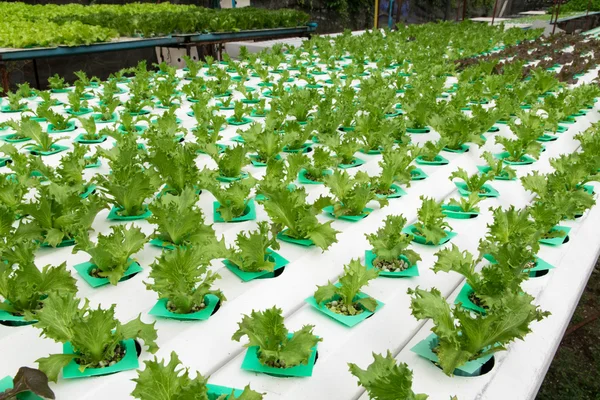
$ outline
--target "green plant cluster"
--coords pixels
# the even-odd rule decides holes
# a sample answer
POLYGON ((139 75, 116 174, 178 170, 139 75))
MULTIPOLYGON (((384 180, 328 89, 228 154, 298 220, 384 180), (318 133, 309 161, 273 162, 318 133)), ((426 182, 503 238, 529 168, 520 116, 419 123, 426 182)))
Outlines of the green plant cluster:
POLYGON ((179 33, 220 32, 302 26, 308 22, 308 14, 299 11, 285 9, 271 10, 250 8, 230 9, 207 9, 202 7, 170 4, 166 2, 158 4, 138 3, 131 3, 120 5, 93 5, 87 6, 75 4, 59 5, 29 5, 17 2, 2 2, 0 6, 0 47, 20 48, 54 46, 59 45, 74 46, 108 41, 120 36, 132 37, 137 36, 146 37, 161 36, 179 33))

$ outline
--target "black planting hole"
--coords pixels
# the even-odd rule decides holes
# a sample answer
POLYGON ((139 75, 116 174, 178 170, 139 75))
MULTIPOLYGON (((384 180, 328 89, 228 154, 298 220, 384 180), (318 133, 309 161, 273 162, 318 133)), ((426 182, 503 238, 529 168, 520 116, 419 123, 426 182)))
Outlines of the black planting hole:
POLYGON ((534 278, 541 277, 547 275, 549 272, 549 270, 545 269, 547 270, 543 270, 530 272, 529 277, 534 278))
MULTIPOLYGON (((493 355, 489 360, 482 365, 479 372, 472 375, 464 376, 466 375, 457 375, 455 369, 455 376, 465 377, 467 378, 472 377, 476 377, 484 375, 490 372, 493 368, 495 364, 495 358, 493 355)), ((441 366, 437 363, 433 361, 431 361, 435 366, 441 370, 441 366)))
POLYGON ((220 309, 221 305, 221 300, 218 300, 217 304, 211 314, 211 316, 213 315, 220 309))
POLYGON ((567 235, 564 240, 563 243, 564 244, 569 242, 570 241, 570 237, 567 235))
POLYGON ((139 358, 141 354, 142 350, 142 348, 140 344, 137 340, 134 339, 135 348, 137 356, 137 358, 139 358))
POLYGON ((272 274, 268 274, 257 277, 256 279, 271 279, 279 277, 284 271, 285 269, 285 267, 281 267, 273 271, 272 274))
POLYGON ((181 58, 177 58, 177 62, 181 62, 182 61, 181 58))
POLYGON ((0 321, 0 325, 2 325, 10 327, 19 327, 24 326, 31 325, 35 323, 34 321, 0 321))

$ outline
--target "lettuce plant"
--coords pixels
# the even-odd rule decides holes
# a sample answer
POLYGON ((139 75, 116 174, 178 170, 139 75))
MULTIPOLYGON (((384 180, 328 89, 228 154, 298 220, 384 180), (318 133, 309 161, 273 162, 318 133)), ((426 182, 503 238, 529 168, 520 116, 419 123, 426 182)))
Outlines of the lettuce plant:
POLYGON ((38 248, 33 242, 21 241, 15 243, 9 251, 1 256, 4 262, 0 262, 0 295, 4 300, 0 305, 0 309, 16 316, 35 315, 42 306, 42 300, 47 296, 58 293, 68 293, 75 294, 77 290, 76 281, 66 269, 66 263, 53 267, 47 264, 41 271, 34 263, 35 252, 38 248))
POLYGON ((453 150, 459 150, 468 142, 474 143, 479 145, 484 142, 480 135, 484 132, 478 120, 468 116, 459 109, 452 107, 446 107, 442 113, 434 115, 430 118, 430 124, 440 135, 444 139, 446 148, 453 150))
POLYGON ((434 162, 439 153, 445 146, 445 141, 442 137, 436 142, 428 141, 421 146, 419 150, 419 154, 422 159, 429 162, 434 162))
POLYGON ((355 159, 354 155, 362 146, 354 134, 348 133, 341 135, 337 132, 333 132, 332 134, 323 134, 319 130, 319 141, 331 150, 335 154, 338 164, 342 164, 349 165, 353 163, 355 159))
POLYGON ((376 257, 373 261, 373 266, 383 271, 400 272, 416 264, 421 259, 420 255, 413 250, 408 248, 413 237, 401 232, 407 221, 402 215, 395 216, 389 215, 386 219, 383 227, 379 228, 376 233, 370 234, 365 234, 373 249, 372 250, 376 257), (404 256, 406 260, 400 257, 404 256))
POLYGON ((247 150, 245 146, 241 145, 227 147, 220 155, 216 146, 210 146, 206 148, 206 151, 216 163, 218 167, 220 177, 229 178, 238 178, 242 176, 242 168, 248 164, 249 160, 246 156, 247 150))
POLYGON ((193 102, 194 105, 199 103, 206 106, 212 97, 207 91, 206 87, 205 82, 202 78, 198 77, 190 82, 182 86, 181 91, 186 95, 188 100, 193 102))
POLYGON ((427 319, 432 319, 434 326, 431 330, 437 335, 437 343, 433 349, 439 359, 439 364, 445 374, 451 376, 455 369, 470 361, 487 356, 506 349, 507 345, 516 339, 522 339, 531 331, 529 327, 533 321, 539 321, 550 314, 542 311, 532 303, 533 297, 525 293, 514 293, 508 294, 501 299, 499 305, 490 309, 485 315, 475 314, 456 305, 452 309, 438 290, 434 288, 428 291, 417 288, 413 290, 409 288, 408 293, 413 296, 411 300, 412 313, 418 320, 427 319))
POLYGON ((500 177, 506 179, 510 180, 516 177, 516 171, 508 165, 504 164, 502 160, 494 157, 492 153, 486 151, 482 154, 482 158, 486 161, 487 166, 490 167, 490 173, 496 178, 500 177))
POLYGON ((244 142, 248 150, 256 153, 256 161, 266 164, 270 159, 275 159, 284 147, 282 135, 276 131, 276 127, 279 125, 279 121, 273 119, 272 117, 268 116, 265 121, 264 126, 258 123, 251 124, 249 128, 244 131, 238 129, 238 132, 244 140, 244 142))
POLYGON ((328 150, 322 147, 314 148, 312 159, 301 153, 292 154, 287 157, 287 161, 293 168, 298 169, 302 168, 306 171, 304 176, 309 180, 315 182, 321 182, 330 171, 330 168, 336 165, 336 161, 335 159, 328 150))
POLYGON ((93 265, 93 269, 89 272, 91 276, 98 278, 108 278, 111 284, 116 285, 125 273, 132 261, 130 257, 141 250, 148 240, 140 228, 136 227, 132 224, 128 227, 124 225, 115 225, 111 226, 111 233, 107 235, 98 234, 96 245, 91 241, 86 231, 76 235, 76 244, 73 250, 73 254, 82 251, 88 253, 92 259, 90 261, 93 265))
POLYGON ((83 88, 76 86, 75 89, 67 94, 67 99, 69 107, 68 112, 74 114, 82 114, 90 111, 88 108, 88 104, 87 100, 85 100, 83 88))
POLYGON ((30 202, 22 204, 20 210, 32 220, 42 236, 43 242, 55 248, 65 241, 74 239, 78 231, 89 231, 97 214, 107 206, 105 200, 98 196, 81 197, 81 187, 51 182, 47 184, 37 184, 37 196, 30 202))
POLYGON ((114 97, 115 98, 108 99, 99 103, 98 106, 92 106, 93 110, 98 114, 97 118, 98 122, 108 122, 112 120, 114 116, 116 109, 121 103, 118 98, 114 97))
POLYGON ((163 79, 156 80, 154 86, 152 90, 152 95, 158 100, 157 104, 161 107, 170 107, 177 104, 180 99, 181 95, 177 92, 177 82, 170 76, 168 76, 163 79))
POLYGON ((57 342, 64 343, 69 342, 77 352, 73 354, 54 354, 37 360, 41 371, 45 372, 49 380, 56 382, 61 369, 74 360, 82 371, 88 368, 102 368, 119 361, 125 356, 125 346, 122 342, 129 339, 142 339, 149 352, 153 353, 159 350, 155 342, 157 335, 154 324, 145 324, 139 317, 124 324, 115 318, 115 304, 108 309, 90 309, 87 299, 80 308, 81 301, 73 295, 51 295, 43 301, 43 308, 36 313, 35 318, 39 321, 35 326, 42 330, 42 335, 57 342))
POLYGON ((445 217, 442 211, 441 204, 435 201, 435 199, 422 196, 420 198, 422 202, 421 206, 417 212, 418 220, 414 225, 416 229, 415 233, 424 237, 428 243, 438 244, 446 235, 445 228, 452 229, 444 219, 445 217))
POLYGON ((244 315, 242 321, 238 323, 238 330, 232 335, 232 340, 239 341, 243 336, 247 336, 249 340, 245 347, 258 346, 259 361, 264 365, 276 368, 290 368, 302 364, 307 364, 312 352, 312 348, 323 340, 313 334, 314 325, 305 325, 299 330, 290 335, 284 324, 284 320, 281 309, 275 307, 262 311, 252 311, 250 316, 244 315))
POLYGON ((248 211, 249 196, 252 189, 256 184, 256 180, 250 176, 248 178, 233 182, 225 186, 214 180, 209 180, 203 186, 219 201, 219 206, 216 210, 224 221, 229 222, 236 218, 246 215, 248 211))
POLYGON ((52 91, 64 90, 68 87, 66 83, 65 84, 65 79, 61 77, 57 74, 54 75, 48 78, 48 85, 52 91))
POLYGON ((100 155, 108 159, 111 173, 107 175, 97 175, 93 178, 98 184, 100 190, 109 194, 113 198, 109 201, 117 208, 117 212, 124 216, 138 216, 147 212, 145 201, 155 193, 161 183, 157 173, 152 169, 146 168, 144 164, 147 160, 147 154, 139 148, 135 138, 131 135, 125 135, 117 142, 117 146, 109 150, 99 148, 98 151, 100 155))
POLYGON ((272 222, 288 229, 283 232, 286 236, 296 239, 309 239, 317 246, 324 250, 328 249, 332 243, 338 242, 336 236, 338 232, 331 227, 332 221, 325 223, 320 223, 316 216, 321 213, 323 208, 332 204, 331 198, 320 196, 313 204, 309 204, 305 201, 307 196, 304 188, 300 188, 290 191, 283 185, 265 187, 261 185, 261 191, 266 198, 261 201, 272 222))
POLYGON ((211 245, 178 247, 174 250, 164 251, 154 262, 149 276, 154 283, 146 283, 147 289, 155 291, 161 299, 167 299, 166 307, 170 311, 177 314, 188 314, 200 311, 206 307, 208 303, 205 297, 210 294, 218 297, 221 302, 226 300, 224 294, 219 290, 210 289, 220 276, 208 269, 211 259, 223 256, 224 246, 215 243, 211 245))
POLYGON ((355 132, 364 152, 375 151, 379 151, 391 145, 392 138, 399 129, 398 124, 393 118, 383 119, 376 115, 372 114, 364 114, 356 117, 356 128, 355 132))
POLYGON ((82 128, 84 129, 85 133, 82 134, 82 138, 86 140, 98 140, 103 137, 97 132, 97 128, 96 121, 92 116, 87 118, 78 118, 82 128))
POLYGON ((197 77, 202 68, 203 64, 199 61, 195 61, 190 57, 188 55, 184 55, 183 58, 186 65, 187 70, 185 76, 188 79, 192 80, 197 77))
POLYGON ((284 128, 283 141, 285 146, 284 150, 291 153, 296 152, 302 151, 308 141, 311 137, 313 132, 312 126, 313 126, 310 122, 305 126, 300 125, 297 121, 286 121, 284 128))
POLYGON ((376 193, 380 195, 388 195, 393 193, 391 185, 397 182, 410 186, 411 178, 411 173, 416 167, 411 164, 419 153, 419 148, 415 146, 409 146, 411 147, 387 148, 382 152, 382 159, 379 163, 381 170, 380 175, 373 180, 376 193))
POLYGON ((458 247, 453 244, 451 248, 442 249, 435 254, 437 259, 433 267, 434 272, 442 271, 447 272, 453 271, 458 273, 463 276, 468 284, 473 290, 469 298, 473 304, 486 309, 502 304, 502 301, 507 295, 514 294, 518 295, 521 291, 521 283, 529 276, 521 271, 516 273, 500 264, 487 264, 478 271, 476 267, 480 260, 476 259, 467 251, 461 252, 458 247))
MULTIPOLYGON (((181 362, 175 352, 171 352, 170 360, 166 366, 164 360, 160 362, 156 357, 152 360, 143 361, 147 367, 142 371, 138 370, 138 374, 137 378, 132 380, 137 383, 135 388, 131 394, 133 398, 145 400, 148 399, 163 400, 186 399, 209 400, 207 384, 207 379, 197 372, 194 380, 190 377, 188 368, 180 367, 181 362)), ((247 385, 240 396, 236 397, 232 389, 232 394, 221 396, 216 400, 262 400, 263 395, 250 389, 247 385)))
POLYGON ((345 171, 336 170, 333 174, 325 177, 324 180, 325 184, 330 190, 337 201, 334 205, 334 214, 336 217, 345 216, 357 216, 364 213, 366 205, 371 201, 377 201, 381 208, 389 203, 387 199, 378 197, 375 192, 371 184, 371 179, 364 171, 359 171, 352 177, 345 171))
POLYGON ((540 156, 542 145, 535 140, 543 135, 545 123, 543 118, 531 112, 520 112, 518 116, 520 123, 518 124, 514 121, 509 122, 510 130, 518 137, 514 138, 498 137, 496 139, 504 148, 508 155, 507 160, 514 162, 522 161, 524 156, 528 155, 536 159, 540 156))
POLYGON ((374 361, 364 370, 352 363, 348 363, 349 370, 359 380, 359 384, 365 388, 371 399, 383 400, 388 399, 427 400, 428 396, 424 394, 415 394, 412 390, 412 372, 404 362, 398 364, 388 349, 387 356, 373 353, 374 361))
POLYGON ((340 314, 350 316, 358 315, 366 310, 372 312, 374 312, 378 304, 376 300, 369 296, 357 298, 362 287, 368 285, 369 281, 375 279, 379 274, 378 269, 368 269, 357 259, 352 259, 350 263, 344 266, 344 273, 339 279, 339 283, 336 285, 330 282, 326 285, 322 286, 318 286, 314 294, 314 298, 318 304, 324 304, 330 311, 340 314))
POLYGON ((487 191, 484 186, 487 182, 493 180, 493 175, 491 171, 484 173, 479 173, 473 174, 469 176, 467 172, 463 169, 459 167, 457 170, 452 172, 449 178, 451 179, 461 179, 465 183, 467 191, 471 193, 481 194, 482 195, 488 192, 487 191))
POLYGON ((211 226, 206 225, 202 211, 197 205, 198 197, 192 188, 186 186, 180 194, 174 195, 169 193, 156 197, 148 207, 153 214, 148 218, 148 222, 158 226, 152 237, 176 246, 188 246, 192 243, 201 243, 205 241, 216 241, 215 233, 211 226))
POLYGON ((70 126, 69 124, 72 119, 72 116, 66 116, 62 114, 58 113, 50 108, 43 108, 37 110, 37 115, 38 117, 46 119, 49 124, 52 124, 54 131, 67 130, 70 126))
POLYGON ((278 98, 277 104, 281 109, 284 114, 294 117, 296 121, 303 123, 308 121, 311 112, 320 94, 316 90, 310 89, 295 89, 287 93, 279 99, 278 98))
POLYGON ((27 120, 22 122, 21 129, 22 135, 31 139, 36 143, 32 145, 29 148, 38 152, 49 152, 55 149, 58 142, 67 137, 58 137, 50 136, 47 132, 43 131, 39 123, 32 120, 27 120))
POLYGON ((229 249, 227 260, 241 270, 246 272, 273 271, 275 266, 275 262, 273 262, 269 255, 271 250, 278 250, 280 246, 276 239, 277 231, 276 225, 270 225, 265 221, 260 221, 257 229, 246 233, 242 232, 238 233, 236 240, 236 248, 229 249))
POLYGON ((477 205, 485 198, 481 196, 476 192, 472 192, 467 196, 462 196, 457 199, 455 198, 451 198, 448 203, 449 206, 458 207, 460 211, 467 213, 479 213, 480 209, 477 205))

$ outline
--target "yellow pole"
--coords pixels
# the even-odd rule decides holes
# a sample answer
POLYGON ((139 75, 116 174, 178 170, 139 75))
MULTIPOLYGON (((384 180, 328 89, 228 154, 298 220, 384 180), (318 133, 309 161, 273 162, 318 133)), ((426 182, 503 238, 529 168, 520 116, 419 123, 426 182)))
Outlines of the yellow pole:
POLYGON ((375 0, 374 20, 374 26, 373 28, 374 30, 377 29, 378 25, 378 16, 379 0, 375 0))

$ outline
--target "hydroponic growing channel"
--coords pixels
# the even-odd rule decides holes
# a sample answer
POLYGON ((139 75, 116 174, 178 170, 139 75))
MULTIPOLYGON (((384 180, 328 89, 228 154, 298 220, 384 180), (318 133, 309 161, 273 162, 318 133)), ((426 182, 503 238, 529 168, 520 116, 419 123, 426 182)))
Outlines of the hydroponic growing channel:
MULTIPOLYGON (((80 73, 72 86, 56 75, 45 93, 24 85, 3 100, 1 205, 0 294, 3 298, 0 332, 1 376, 7 389, 21 366, 41 369, 50 379, 56 398, 200 398, 281 399, 432 398, 533 398, 598 255, 595 175, 600 167, 597 121, 596 42, 582 37, 537 38, 540 32, 465 24, 430 24, 399 29, 308 40, 299 48, 274 47, 268 52, 241 55, 241 60, 187 62, 187 69, 177 71, 162 63, 154 72, 143 63, 101 82, 80 73), (177 375, 179 368, 190 368, 190 375, 177 375)), ((32 387, 39 395, 49 395, 43 384, 32 387)), ((40 373, 24 369, 19 377, 40 373)))

